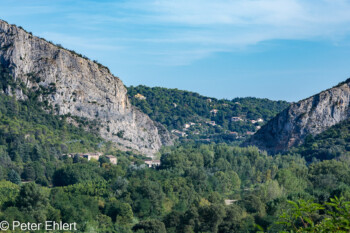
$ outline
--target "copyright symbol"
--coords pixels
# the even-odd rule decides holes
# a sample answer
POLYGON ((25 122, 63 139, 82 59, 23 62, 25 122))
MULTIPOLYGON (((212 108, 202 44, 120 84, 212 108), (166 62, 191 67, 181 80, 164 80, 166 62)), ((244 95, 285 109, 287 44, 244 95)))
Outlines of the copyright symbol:
POLYGON ((7 221, 4 221, 0 222, 0 229, 1 231, 5 231, 9 229, 9 223, 7 221))

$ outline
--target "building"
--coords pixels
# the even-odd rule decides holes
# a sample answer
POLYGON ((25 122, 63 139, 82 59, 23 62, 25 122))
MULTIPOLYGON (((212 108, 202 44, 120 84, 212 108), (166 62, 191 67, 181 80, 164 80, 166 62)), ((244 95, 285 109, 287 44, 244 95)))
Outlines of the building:
POLYGON ((254 135, 256 133, 249 131, 248 132, 247 130, 246 135, 254 135))
POLYGON ((186 129, 190 128, 191 125, 189 124, 185 124, 184 127, 186 129))
POLYGON ((213 109, 209 112, 215 115, 217 114, 218 110, 217 109, 213 109))
POLYGON ((251 120, 252 125, 253 124, 257 123, 257 121, 255 120, 251 120))
POLYGON ((106 155, 107 159, 108 158, 110 162, 111 163, 115 165, 117 164, 117 158, 114 156, 110 155, 106 155))
POLYGON ((216 125, 215 121, 207 121, 206 123, 210 125, 215 126, 216 125))
POLYGON ((147 166, 151 168, 152 167, 156 167, 160 166, 161 163, 160 160, 145 160, 145 162, 144 160, 145 164, 149 165, 147 166))
POLYGON ((139 93, 134 96, 134 97, 141 100, 146 100, 146 97, 139 93))
POLYGON ((258 130, 261 129, 261 126, 256 126, 257 131, 258 130))
POLYGON ((244 120, 240 117, 231 117, 231 121, 234 122, 242 121, 244 120))
POLYGON ((177 130, 173 130, 170 132, 176 135, 176 136, 183 137, 187 136, 188 135, 184 132, 177 130))
POLYGON ((263 122, 265 121, 261 118, 259 118, 258 117, 257 122, 263 122))
POLYGON ((237 202, 237 200, 235 200, 225 199, 224 202, 225 200, 225 205, 231 205, 235 202, 237 202))
POLYGON ((89 162, 91 159, 94 159, 98 161, 100 157, 101 155, 102 157, 102 153, 98 152, 94 153, 85 153, 79 154, 79 156, 84 158, 88 159, 89 162))
POLYGON ((232 130, 229 134, 234 136, 238 136, 238 133, 233 131, 232 130))

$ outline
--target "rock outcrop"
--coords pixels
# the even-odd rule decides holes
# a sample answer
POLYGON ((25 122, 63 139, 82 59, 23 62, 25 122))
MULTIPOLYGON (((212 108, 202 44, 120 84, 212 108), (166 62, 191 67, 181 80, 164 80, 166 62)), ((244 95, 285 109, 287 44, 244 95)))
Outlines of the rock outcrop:
POLYGON ((350 99, 350 78, 344 82, 332 88, 306 99, 300 101, 291 105, 271 120, 246 142, 242 145, 254 145, 273 154, 285 151, 291 147, 294 146, 300 145, 308 135, 314 136, 324 131, 330 127, 350 117, 350 111, 349 107, 350 99))
MULTIPOLYGON (((0 20, 0 64, 9 69, 13 79, 22 81, 27 89, 34 91, 43 88, 51 90, 50 94, 41 97, 57 109, 57 114, 68 114, 90 120, 98 120, 101 126, 99 132, 102 137, 115 142, 123 149, 137 150, 145 154, 152 154, 159 150, 162 145, 170 143, 170 137, 166 129, 161 125, 157 124, 130 104, 127 95, 127 91, 121 80, 111 74, 107 68, 80 55, 55 45, 40 38, 36 37, 22 29, 0 20)), ((12 92, 19 98, 26 98, 19 89, 12 92)))

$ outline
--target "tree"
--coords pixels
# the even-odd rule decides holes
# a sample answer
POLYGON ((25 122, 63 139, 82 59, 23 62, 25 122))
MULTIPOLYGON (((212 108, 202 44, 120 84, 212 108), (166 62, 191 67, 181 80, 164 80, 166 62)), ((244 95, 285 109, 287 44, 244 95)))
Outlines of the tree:
POLYGON ((164 223, 158 220, 154 219, 151 220, 141 221, 141 222, 137 224, 132 228, 134 232, 153 233, 167 233, 164 223))
POLYGON ((123 203, 119 201, 115 200, 114 200, 106 204, 106 213, 110 218, 111 216, 112 221, 123 225, 131 223, 133 218, 133 213, 131 207, 128 203, 123 203))
POLYGON ((16 171, 12 169, 9 173, 8 176, 9 181, 10 181, 15 184, 19 184, 21 183, 21 179, 19 175, 16 171))
POLYGON ((27 183, 25 184, 21 187, 19 195, 16 200, 16 205, 19 209, 31 211, 32 210, 44 208, 48 203, 48 199, 47 198, 43 193, 39 186, 32 182, 31 183, 27 183))

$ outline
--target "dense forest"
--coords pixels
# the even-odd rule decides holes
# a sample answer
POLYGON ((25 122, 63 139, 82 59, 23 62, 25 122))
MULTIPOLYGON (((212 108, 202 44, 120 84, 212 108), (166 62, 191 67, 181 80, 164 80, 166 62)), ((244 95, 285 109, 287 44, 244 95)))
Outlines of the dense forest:
MULTIPOLYGON (((0 98, 0 220, 40 223, 48 220, 69 223, 76 222, 79 232, 113 232, 124 233, 221 232, 348 232, 350 228, 349 216, 350 206, 350 156, 347 152, 348 122, 338 125, 314 138, 309 137, 303 145, 286 155, 270 156, 254 147, 242 148, 222 143, 179 143, 171 147, 164 147, 159 153, 161 166, 149 167, 144 163, 146 158, 131 152, 121 152, 97 136, 98 122, 90 122, 84 119, 55 115, 55 108, 44 101, 39 101, 39 96, 50 93, 50 89, 27 90, 21 83, 14 83, 6 69, 1 69, 2 92, 0 98), (119 164, 113 165, 104 155, 97 160, 66 155, 82 152, 97 152, 117 156, 119 164), (11 94, 14 89, 20 87, 27 97, 17 101, 11 94), (321 150, 338 150, 324 156, 321 150), (310 160, 308 156, 316 157, 310 160), (68 122, 74 120, 74 124, 68 122)), ((284 105, 257 99, 237 99, 232 101, 223 101, 222 104, 232 102, 232 106, 246 106, 238 112, 231 113, 250 119, 262 118, 269 119, 284 105), (258 109, 258 105, 265 102, 267 110, 258 109)), ((187 93, 196 97, 184 100, 185 93, 176 98, 185 102, 177 102, 178 106, 189 100, 188 116, 184 115, 184 124, 193 115, 215 119, 205 113, 214 106, 208 105, 205 110, 196 110, 196 100, 202 97, 187 93)), ((182 116, 174 113, 163 114, 164 120, 182 116)), ((215 109, 223 110, 219 105, 220 101, 212 99, 215 109)), ((163 108, 170 104, 165 104, 154 104, 163 108)), ((204 96, 203 103, 208 103, 204 96)))
POLYGON ((350 151, 350 120, 346 120, 328 129, 320 134, 313 137, 310 135, 307 136, 305 142, 300 146, 292 149, 289 153, 297 153, 302 155, 306 160, 310 162, 314 160, 324 160, 329 159, 338 158, 342 156, 348 155, 350 151))
POLYGON ((170 131, 174 129, 186 133, 187 138, 198 139, 208 138, 217 142, 229 142, 232 136, 237 137, 247 136, 247 132, 255 132, 262 125, 288 106, 289 103, 282 101, 273 101, 266 99, 260 99, 251 97, 245 98, 237 98, 230 100, 210 98, 192 92, 158 87, 151 88, 144 86, 128 87, 128 94, 132 104, 136 106, 145 113, 149 115, 153 120, 159 122, 167 127, 170 131))

